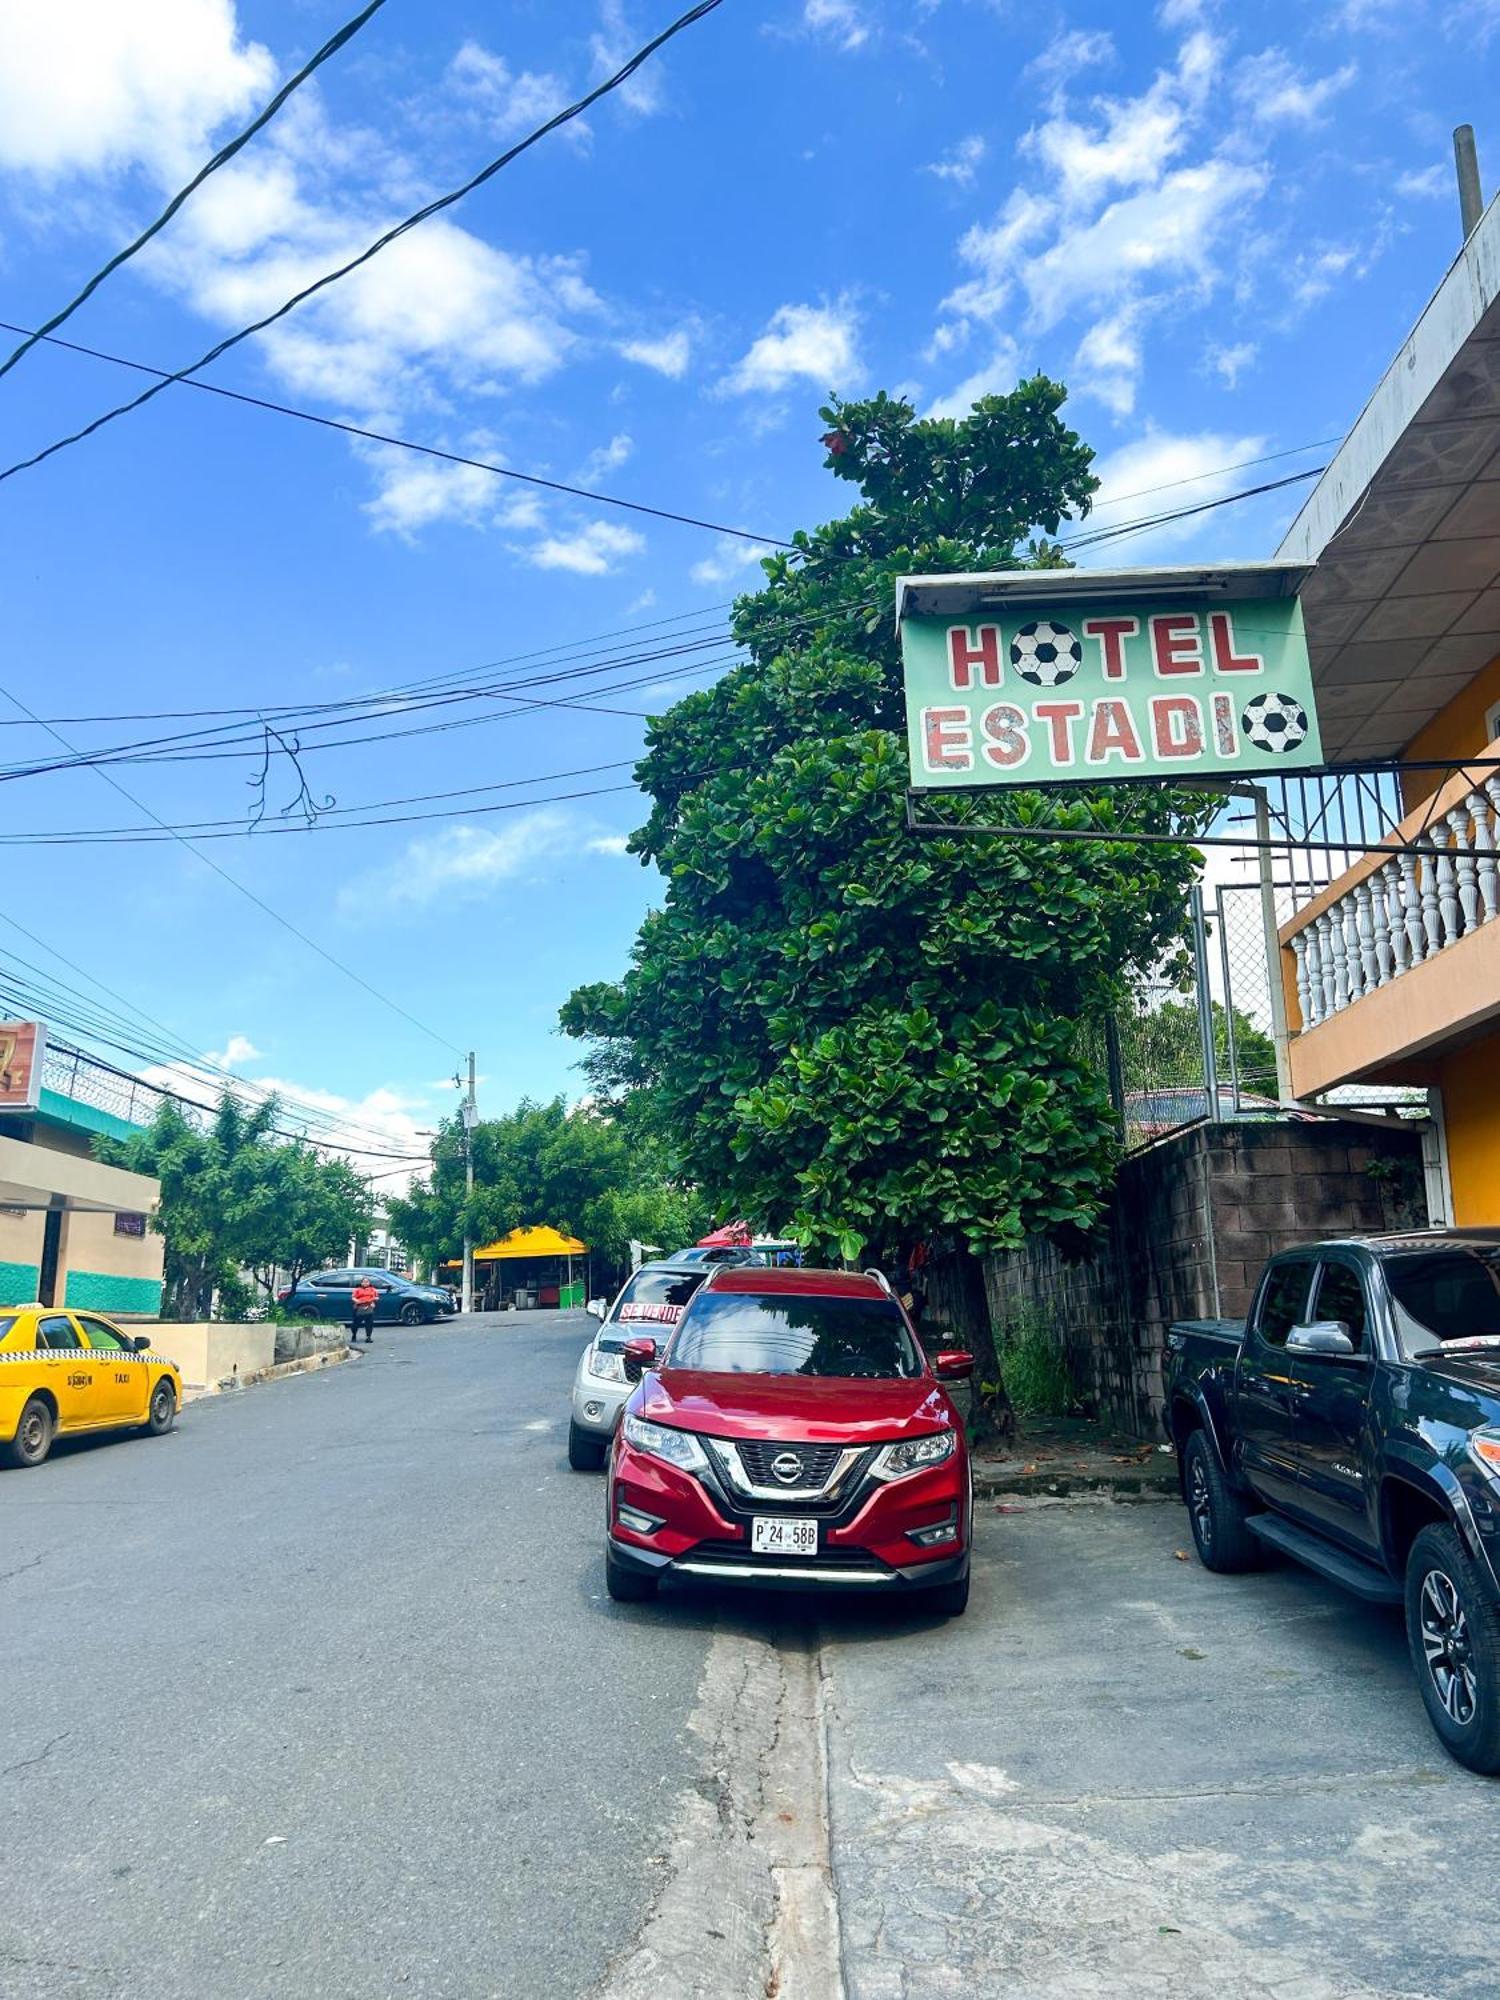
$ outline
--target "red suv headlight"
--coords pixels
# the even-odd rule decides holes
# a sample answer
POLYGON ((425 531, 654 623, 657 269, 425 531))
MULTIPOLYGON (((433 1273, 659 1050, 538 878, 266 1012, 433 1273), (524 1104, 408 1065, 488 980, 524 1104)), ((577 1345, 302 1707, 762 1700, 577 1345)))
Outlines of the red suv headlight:
POLYGON ((872 1465, 869 1476, 877 1480, 892 1481, 926 1470, 950 1458, 956 1449, 956 1433, 948 1430, 886 1445, 872 1465))

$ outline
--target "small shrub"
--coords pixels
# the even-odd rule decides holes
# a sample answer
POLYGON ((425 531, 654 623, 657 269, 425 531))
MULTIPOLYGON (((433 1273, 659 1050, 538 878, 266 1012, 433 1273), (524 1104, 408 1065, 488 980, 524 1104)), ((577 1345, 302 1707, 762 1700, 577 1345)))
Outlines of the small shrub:
POLYGON ((997 1347, 1004 1387, 1018 1415, 1058 1417, 1067 1414, 1076 1406, 1077 1394, 1067 1357, 1044 1314, 1035 1308, 1025 1309, 1006 1325, 997 1347))

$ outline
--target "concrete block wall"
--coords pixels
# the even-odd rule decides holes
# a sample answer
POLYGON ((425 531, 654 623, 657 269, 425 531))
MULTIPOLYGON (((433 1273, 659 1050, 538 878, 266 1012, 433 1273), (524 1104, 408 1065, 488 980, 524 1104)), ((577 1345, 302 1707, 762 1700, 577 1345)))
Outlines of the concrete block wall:
POLYGON ((1102 1415, 1144 1439, 1162 1435, 1166 1330, 1172 1319, 1244 1315, 1266 1256, 1293 1243, 1338 1234, 1362 1234, 1411 1225, 1420 1219, 1405 1207, 1401 1190, 1419 1178, 1419 1136, 1324 1120, 1202 1124, 1125 1161, 1113 1202, 1083 1258, 1068 1261, 1047 1241, 985 1262, 986 1293, 997 1334, 1028 1316, 1045 1327, 1066 1351, 1079 1390, 1102 1415), (1396 1180, 1377 1178, 1368 1169, 1378 1159, 1398 1169, 1396 1180))

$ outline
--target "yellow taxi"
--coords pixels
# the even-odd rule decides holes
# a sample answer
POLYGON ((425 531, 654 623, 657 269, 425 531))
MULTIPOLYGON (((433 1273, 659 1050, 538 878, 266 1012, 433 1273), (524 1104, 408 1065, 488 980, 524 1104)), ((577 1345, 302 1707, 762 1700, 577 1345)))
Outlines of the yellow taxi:
POLYGON ((129 1428, 158 1436, 171 1429, 182 1401, 181 1373, 171 1360, 151 1352, 149 1337, 131 1335, 101 1315, 30 1305, 0 1308, 0 1462, 18 1468, 40 1465, 48 1456, 54 1437, 129 1428))

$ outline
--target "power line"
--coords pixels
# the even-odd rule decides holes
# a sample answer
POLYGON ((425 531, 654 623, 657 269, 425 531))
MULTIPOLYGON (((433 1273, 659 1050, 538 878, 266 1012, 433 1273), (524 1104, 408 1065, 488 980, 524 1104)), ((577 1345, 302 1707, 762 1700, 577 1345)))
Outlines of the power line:
MULTIPOLYGON (((208 382, 204 382, 85 345, 48 337, 47 344, 155 377, 162 388, 172 383, 365 441, 396 448, 585 501, 768 546, 793 548, 791 541, 542 476, 426 443, 208 382)), ((25 333, 24 329, 0 319, 0 330, 25 333)), ((114 415, 137 406, 129 403, 114 415)))
POLYGON ((37 342, 52 335, 117 270, 165 228, 197 189, 221 168, 230 162, 275 116, 297 89, 360 31, 386 0, 371 0, 360 13, 342 26, 287 82, 244 130, 217 151, 170 201, 160 215, 88 280, 80 292, 37 331, 29 334, 0 366, 0 378, 7 374, 37 342))
POLYGON ((1091 546, 1204 513, 1218 508, 1282 489, 1321 475, 1327 466, 1315 466, 1271 482, 1266 482, 1216 499, 1063 539, 1055 545, 1067 549, 1091 546))
POLYGON ((467 180, 461 186, 429 202, 377 237, 359 254, 302 288, 277 309, 216 343, 195 362, 146 388, 139 396, 101 415, 79 430, 0 471, 0 483, 89 437, 107 424, 145 405, 170 386, 212 364, 235 346, 279 321, 318 293, 360 268, 408 231, 466 198, 534 145, 625 83, 660 47, 722 5, 722 0, 701 0, 651 39, 614 73, 581 98, 554 115, 467 180))
POLYGON ((1342 437, 1331 437, 1245 459, 1173 480, 1159 482, 1152 487, 1091 502, 1091 514, 1097 514, 1100 508, 1117 506, 1130 501, 1238 471, 1300 455, 1308 451, 1340 445, 1342 437))
MULTIPOLYGON (((323 947, 210 857, 202 855, 193 843, 180 834, 172 833, 172 837, 265 914, 386 1007, 450 1052, 456 1052, 456 1046, 375 987, 361 975, 323 947)), ((160 828, 170 833, 171 829, 153 810, 132 794, 102 766, 93 765, 97 775, 160 828)), ((32 710, 7 688, 0 686, 0 694, 34 721, 39 721, 32 710)), ((77 754, 74 746, 50 725, 41 724, 66 749, 77 754)))

